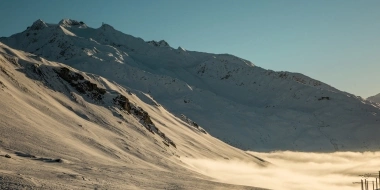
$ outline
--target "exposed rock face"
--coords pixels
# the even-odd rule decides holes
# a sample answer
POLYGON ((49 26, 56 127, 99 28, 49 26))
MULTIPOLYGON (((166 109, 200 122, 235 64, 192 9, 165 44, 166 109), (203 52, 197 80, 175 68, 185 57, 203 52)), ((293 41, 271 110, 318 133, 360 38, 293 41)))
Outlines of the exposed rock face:
POLYGON ((85 80, 83 76, 77 73, 71 72, 68 68, 62 67, 57 73, 61 78, 67 82, 72 86, 79 92, 83 94, 85 94, 94 100, 102 100, 103 96, 106 92, 106 90, 101 88, 98 88, 97 85, 87 80, 85 80))
POLYGON ((150 125, 154 125, 150 118, 149 114, 141 108, 139 107, 134 107, 130 110, 132 110, 131 112, 135 115, 141 118, 141 119, 145 124, 150 125))
POLYGON ((113 99, 115 104, 121 106, 121 108, 125 110, 130 114, 131 112, 131 105, 129 101, 129 99, 122 95, 121 95, 117 96, 117 97, 113 99))
POLYGON ((164 140, 164 144, 168 146, 171 145, 176 148, 176 146, 174 142, 170 139, 162 132, 158 129, 152 121, 148 113, 140 107, 136 106, 129 101, 129 99, 124 96, 120 94, 115 98, 113 100, 115 104, 116 105, 120 106, 120 108, 126 111, 130 114, 132 114, 138 118, 139 118, 141 123, 143 124, 145 128, 153 134, 157 134, 164 140))
POLYGON ((179 50, 181 52, 186 52, 186 50, 180 46, 176 49, 179 50))
POLYGON ((31 27, 29 27, 29 29, 34 30, 40 30, 48 27, 46 23, 40 19, 39 19, 33 23, 31 27))
POLYGON ((203 133, 207 134, 207 132, 195 122, 191 120, 191 119, 187 117, 183 114, 181 114, 180 118, 191 126, 198 130, 199 131, 203 133))
POLYGON ((78 26, 87 27, 87 26, 84 22, 80 21, 78 21, 70 19, 64 19, 60 21, 59 24, 60 25, 67 27, 74 26, 78 26))
POLYGON ((161 40, 157 42, 158 41, 151 40, 153 41, 148 41, 147 43, 153 46, 158 47, 170 47, 170 46, 165 40, 161 40))
POLYGON ((0 82, 0 88, 5 88, 6 87, 4 83, 1 81, 0 82))
MULTIPOLYGON (((55 71, 61 78, 67 82, 79 92, 86 95, 92 99, 96 101, 102 101, 104 96, 107 92, 105 89, 99 88, 96 84, 92 83, 80 74, 72 71, 69 68, 63 67, 55 71)), ((170 139, 162 132, 157 128, 146 111, 130 102, 128 98, 121 94, 118 94, 113 100, 113 104, 119 106, 120 110, 125 110, 129 114, 133 115, 140 120, 140 123, 149 131, 153 134, 157 134, 164 140, 164 144, 169 145, 176 147, 175 143, 170 139)))
POLYGON ((330 100, 330 97, 322 97, 317 100, 330 100))

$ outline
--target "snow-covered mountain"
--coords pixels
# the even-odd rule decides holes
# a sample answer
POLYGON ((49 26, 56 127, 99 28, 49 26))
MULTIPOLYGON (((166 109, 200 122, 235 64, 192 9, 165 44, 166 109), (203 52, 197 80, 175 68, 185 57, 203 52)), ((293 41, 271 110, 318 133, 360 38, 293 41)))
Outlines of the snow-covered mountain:
POLYGON ((45 60, 61 62, 78 70, 94 74, 103 79, 117 83, 122 88, 134 89, 140 92, 135 94, 141 99, 157 103, 178 117, 183 114, 212 135, 236 147, 258 151, 267 150, 301 150, 306 151, 362 150, 379 149, 378 133, 380 124, 380 109, 375 104, 298 73, 276 72, 258 67, 248 61, 229 54, 215 54, 189 51, 179 47, 175 49, 164 41, 148 41, 125 34, 106 24, 97 29, 89 27, 83 22, 66 19, 56 24, 49 24, 37 19, 27 30, 7 38, 0 38, 1 42, 13 48, 22 50, 40 56, 45 60))
POLYGON ((203 129, 185 116, 177 117, 170 113, 147 94, 138 90, 124 87, 101 76, 80 71, 61 63, 54 62, 32 54, 13 49, 1 43, 0 45, 0 189, 211 189, 261 189, 252 187, 225 184, 197 172, 186 159, 198 159, 227 160, 252 163, 260 168, 271 165, 262 159, 235 148, 211 136, 203 129))
POLYGON ((380 104, 380 93, 378 94, 367 98, 367 100, 380 104))

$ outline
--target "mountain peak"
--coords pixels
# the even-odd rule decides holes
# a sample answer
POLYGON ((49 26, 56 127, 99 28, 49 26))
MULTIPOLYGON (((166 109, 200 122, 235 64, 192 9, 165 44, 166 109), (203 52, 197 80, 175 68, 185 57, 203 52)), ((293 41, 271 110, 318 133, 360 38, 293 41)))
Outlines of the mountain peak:
POLYGON ((72 27, 87 28, 87 26, 84 22, 70 19, 62 19, 59 23, 59 25, 66 27, 72 27))
POLYGON ((40 19, 37 20, 33 23, 31 27, 29 27, 29 29, 34 30, 39 30, 45 28, 49 27, 48 26, 45 22, 40 19))
POLYGON ((104 23, 102 23, 102 27, 101 25, 100 29, 107 30, 115 30, 114 27, 108 24, 104 23))
POLYGON ((147 41, 147 43, 153 46, 158 47, 170 47, 170 46, 165 40, 161 40, 157 42, 158 41, 153 40, 151 41, 147 41))
POLYGON ((177 48, 177 49, 181 51, 186 52, 186 49, 185 49, 180 46, 177 48))

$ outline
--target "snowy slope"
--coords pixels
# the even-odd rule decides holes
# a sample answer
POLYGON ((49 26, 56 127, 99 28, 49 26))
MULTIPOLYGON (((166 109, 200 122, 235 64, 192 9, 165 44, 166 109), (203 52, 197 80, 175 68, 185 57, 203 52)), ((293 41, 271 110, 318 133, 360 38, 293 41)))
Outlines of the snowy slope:
POLYGON ((226 144, 210 135, 190 120, 174 116, 147 95, 137 90, 125 87, 94 74, 85 73, 60 63, 50 61, 32 54, 16 50, 0 43, 0 189, 211 189, 259 189, 251 187, 225 184, 194 171, 192 167, 184 162, 188 159, 236 160, 252 163, 260 167, 265 167, 270 163, 226 144), (11 159, 5 158, 5 154, 11 155, 11 159))
POLYGON ((123 33, 106 24, 97 29, 89 27, 84 23, 67 19, 57 24, 47 24, 39 19, 26 30, 7 38, 1 38, 0 41, 14 48, 26 51, 43 57, 48 60, 61 62, 79 70, 95 74, 121 85, 142 92, 135 94, 142 98, 147 94, 179 118, 182 114, 194 121, 212 135, 236 147, 253 150, 298 150, 317 151, 360 150, 379 149, 379 141, 374 132, 378 132, 380 124, 379 109, 376 105, 360 98, 298 73, 278 72, 263 69, 246 60, 227 54, 212 54, 185 50, 180 47, 176 49, 171 47, 164 41, 146 41, 123 33))
POLYGON ((378 94, 367 98, 367 100, 372 101, 372 102, 380 104, 380 94, 378 94))

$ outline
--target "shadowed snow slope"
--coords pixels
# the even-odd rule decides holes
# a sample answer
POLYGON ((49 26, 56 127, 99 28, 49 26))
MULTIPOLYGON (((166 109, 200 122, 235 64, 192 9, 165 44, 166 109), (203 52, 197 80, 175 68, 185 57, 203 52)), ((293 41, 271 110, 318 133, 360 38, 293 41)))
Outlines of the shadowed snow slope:
POLYGON ((372 96, 367 98, 367 100, 380 104, 380 94, 376 94, 378 95, 372 96))
POLYGON ((263 69, 246 60, 227 54, 211 54, 172 48, 164 41, 146 41, 120 32, 106 24, 96 29, 87 26, 82 22, 66 19, 57 24, 48 24, 39 20, 26 30, 7 38, 0 38, 0 41, 11 47, 38 55, 50 61, 60 62, 82 71, 92 73, 118 83, 121 88, 131 88, 138 91, 137 96, 155 100, 176 116, 184 115, 194 121, 212 135, 236 147, 258 151, 271 150, 324 151, 349 150, 376 150, 380 149, 377 134, 380 125, 379 106, 354 95, 340 91, 328 85, 298 73, 278 72, 263 69))
POLYGON ((0 189, 259 189, 252 187, 226 184, 191 170, 181 159, 187 158, 193 159, 232 160, 252 163, 260 167, 267 167, 268 163, 245 152, 228 145, 206 133, 202 128, 190 122, 186 122, 168 112, 148 95, 134 89, 130 89, 97 75, 82 72, 60 63, 50 61, 32 54, 19 51, 0 43, 0 185, 0 189))

